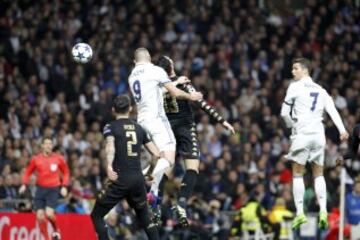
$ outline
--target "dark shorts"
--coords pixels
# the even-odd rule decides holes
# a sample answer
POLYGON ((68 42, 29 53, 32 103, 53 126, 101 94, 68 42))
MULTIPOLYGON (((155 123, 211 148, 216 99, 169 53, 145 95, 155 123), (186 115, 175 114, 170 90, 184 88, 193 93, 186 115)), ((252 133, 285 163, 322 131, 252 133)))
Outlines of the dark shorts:
POLYGON ((120 200, 126 199, 130 207, 135 209, 139 209, 147 205, 146 189, 145 180, 143 174, 136 174, 132 175, 128 173, 126 176, 119 174, 119 179, 116 181, 108 181, 106 184, 104 189, 98 194, 96 202, 108 211, 110 211, 120 200))
POLYGON ((45 187, 37 186, 34 199, 34 206, 35 210, 42 209, 46 209, 44 208, 49 207, 53 209, 57 206, 59 196, 60 188, 58 187, 45 187))
POLYGON ((197 135, 196 126, 194 122, 174 120, 171 120, 170 123, 174 134, 176 139, 176 148, 177 153, 186 159, 199 159, 200 155, 199 146, 197 135))

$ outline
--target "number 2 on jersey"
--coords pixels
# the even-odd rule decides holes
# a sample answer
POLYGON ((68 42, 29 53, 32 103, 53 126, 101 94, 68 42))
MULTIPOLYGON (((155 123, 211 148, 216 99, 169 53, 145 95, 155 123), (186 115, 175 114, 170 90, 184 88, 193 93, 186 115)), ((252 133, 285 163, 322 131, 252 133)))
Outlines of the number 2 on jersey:
POLYGON ((311 95, 309 96, 314 98, 312 104, 312 106, 310 110, 313 111, 315 110, 316 106, 319 93, 317 92, 312 92, 309 94, 311 95))
POLYGON ((133 152, 133 145, 137 144, 137 139, 136 132, 134 131, 126 131, 126 137, 129 138, 127 142, 127 153, 129 157, 133 157, 137 156, 137 153, 135 152, 133 152))
POLYGON ((134 97, 135 101, 138 102, 140 101, 142 96, 141 95, 141 87, 140 82, 139 80, 135 80, 132 87, 133 87, 134 97))

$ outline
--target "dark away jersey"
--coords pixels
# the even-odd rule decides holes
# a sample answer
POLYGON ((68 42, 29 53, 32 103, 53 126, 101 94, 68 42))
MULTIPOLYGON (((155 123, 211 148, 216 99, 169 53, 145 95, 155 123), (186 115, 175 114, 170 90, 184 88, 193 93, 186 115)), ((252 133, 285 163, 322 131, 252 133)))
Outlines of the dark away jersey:
POLYGON ((141 165, 140 161, 141 153, 141 148, 143 144, 150 142, 148 135, 142 127, 131 119, 119 119, 105 125, 103 132, 105 138, 112 135, 115 139, 115 158, 113 162, 113 168, 115 172, 120 173, 136 172, 141 173, 141 165))

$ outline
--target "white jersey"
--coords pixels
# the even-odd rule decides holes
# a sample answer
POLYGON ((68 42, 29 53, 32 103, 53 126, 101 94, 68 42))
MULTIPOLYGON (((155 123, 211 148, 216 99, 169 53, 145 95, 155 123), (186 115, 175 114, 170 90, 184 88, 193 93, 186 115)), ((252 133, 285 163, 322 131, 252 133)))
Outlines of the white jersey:
POLYGON ((313 82, 313 80, 309 77, 303 77, 303 78, 290 84, 287 91, 283 106, 281 111, 281 115, 284 119, 288 127, 293 127, 293 134, 315 134, 320 133, 324 134, 324 127, 322 123, 324 110, 329 114, 341 134, 346 131, 339 114, 335 107, 334 102, 325 89, 318 84, 313 82))
POLYGON ((140 64, 135 66, 130 75, 128 80, 130 88, 134 98, 137 105, 138 115, 138 121, 149 120, 161 117, 166 117, 163 104, 162 89, 163 84, 171 81, 165 71, 161 68, 150 63, 146 63, 144 64, 140 64))

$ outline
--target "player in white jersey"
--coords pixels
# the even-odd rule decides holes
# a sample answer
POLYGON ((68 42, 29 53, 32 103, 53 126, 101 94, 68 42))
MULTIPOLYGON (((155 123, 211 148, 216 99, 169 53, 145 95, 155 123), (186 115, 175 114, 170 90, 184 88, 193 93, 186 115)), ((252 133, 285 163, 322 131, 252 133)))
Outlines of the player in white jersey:
POLYGON ((164 173, 170 166, 174 164, 175 159, 176 141, 170 125, 167 118, 164 110, 162 92, 162 87, 165 87, 170 94, 175 97, 196 101, 202 99, 202 94, 198 92, 187 93, 175 87, 165 71, 161 68, 152 64, 150 55, 147 49, 143 48, 139 48, 135 51, 134 58, 135 66, 130 75, 128 80, 131 91, 137 106, 138 118, 138 122, 148 133, 164 157, 159 159, 153 171, 152 175, 154 179, 151 189, 152 194, 156 197, 158 194, 158 187, 161 179, 164 173))
POLYGON ((311 162, 315 191, 320 208, 319 221, 319 227, 322 229, 327 228, 326 185, 323 175, 324 156, 325 146, 325 130, 322 122, 324 110, 328 113, 340 133, 340 140, 346 140, 349 136, 345 128, 332 99, 324 88, 314 82, 309 75, 309 60, 302 58, 298 58, 293 61, 292 71, 295 81, 289 85, 281 111, 281 115, 285 122, 288 128, 292 128, 291 145, 289 152, 286 158, 292 161, 293 183, 293 195, 297 213, 292 225, 294 229, 298 229, 302 223, 308 222, 303 210, 303 201, 305 189, 303 178, 303 174, 306 162, 311 162))

